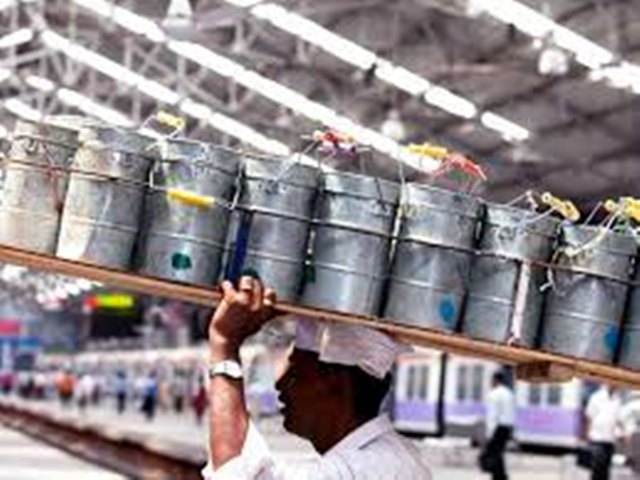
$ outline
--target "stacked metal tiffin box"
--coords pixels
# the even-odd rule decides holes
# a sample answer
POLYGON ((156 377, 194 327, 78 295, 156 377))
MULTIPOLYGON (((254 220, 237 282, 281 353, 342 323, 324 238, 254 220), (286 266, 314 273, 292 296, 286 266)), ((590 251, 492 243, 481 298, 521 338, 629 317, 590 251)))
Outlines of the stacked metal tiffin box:
POLYGON ((16 122, 13 134, 13 139, 5 166, 5 177, 0 214, 0 243, 6 245, 27 249, 38 253, 53 254, 56 249, 61 216, 69 177, 69 169, 78 146, 78 130, 49 122, 36 123, 21 120, 16 122))
POLYGON ((155 144, 159 158, 152 170, 147 192, 141 232, 136 251, 135 270, 148 275, 188 283, 203 285, 212 285, 220 275, 230 212, 229 205, 234 197, 241 157, 235 151, 203 143, 184 140, 166 140, 155 144), (187 200, 194 196, 212 200, 210 205, 194 205, 187 200), (186 201, 179 195, 184 192, 188 195, 186 201))
POLYGON ((623 337, 621 342, 619 360, 619 365, 627 368, 640 369, 640 256, 637 256, 635 268, 636 272, 634 279, 636 283, 631 292, 623 328, 623 337))
POLYGON ((613 362, 620 342, 624 311, 629 291, 629 281, 632 274, 633 260, 638 249, 634 237, 600 227, 564 225, 561 232, 560 243, 555 255, 555 261, 562 269, 555 270, 552 275, 552 286, 548 292, 543 321, 541 348, 556 353, 608 363, 613 362))
POLYGON ((308 306, 326 308, 362 315, 379 315, 389 266, 389 254, 399 194, 399 185, 373 177, 346 172, 324 172, 316 214, 312 242, 310 248, 311 256, 306 273, 301 302, 308 306))
POLYGON ((257 274, 263 282, 276 290, 280 300, 295 301, 299 298, 306 257, 313 211, 318 190, 319 172, 317 168, 301 164, 294 158, 272 158, 252 156, 245 156, 240 185, 239 208, 232 213, 231 225, 227 238, 227 252, 225 278, 235 280, 244 272, 257 274))
POLYGON ((62 258, 99 264, 108 267, 126 269, 130 267, 133 248, 138 235, 141 222, 144 198, 149 173, 154 160, 152 149, 154 140, 131 131, 101 125, 83 128, 79 135, 80 146, 74 158, 61 223, 56 255, 62 258))
POLYGON ((472 337, 501 343, 510 342, 532 347, 536 344, 543 302, 542 286, 546 283, 545 269, 536 263, 550 261, 560 221, 550 215, 504 205, 487 204, 483 218, 481 232, 477 247, 478 251, 473 263, 469 289, 462 326, 462 332, 472 337))
POLYGON ((406 325, 432 328, 452 333, 457 329, 462 312, 464 298, 466 294, 478 220, 482 206, 478 199, 464 194, 418 184, 406 184, 403 188, 402 206, 400 213, 400 225, 390 277, 388 296, 383 316, 406 325))

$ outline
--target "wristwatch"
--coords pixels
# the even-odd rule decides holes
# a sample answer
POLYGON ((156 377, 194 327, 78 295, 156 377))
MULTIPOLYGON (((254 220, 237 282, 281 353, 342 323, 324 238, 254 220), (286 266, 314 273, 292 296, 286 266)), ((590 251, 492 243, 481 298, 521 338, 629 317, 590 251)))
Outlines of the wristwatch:
POLYGON ((243 371, 241 365, 237 362, 233 360, 225 360, 219 362, 208 364, 208 374, 210 379, 217 375, 223 375, 235 380, 239 380, 243 378, 243 371))

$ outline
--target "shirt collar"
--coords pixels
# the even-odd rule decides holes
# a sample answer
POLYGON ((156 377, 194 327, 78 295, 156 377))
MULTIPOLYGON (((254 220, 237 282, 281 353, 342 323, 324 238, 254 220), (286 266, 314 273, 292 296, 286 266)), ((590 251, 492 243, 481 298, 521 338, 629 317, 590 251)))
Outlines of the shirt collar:
POLYGON ((356 450, 362 448, 376 439, 393 430, 393 426, 387 414, 382 414, 377 417, 362 425, 345 437, 326 453, 325 457, 337 454, 346 450, 356 450))

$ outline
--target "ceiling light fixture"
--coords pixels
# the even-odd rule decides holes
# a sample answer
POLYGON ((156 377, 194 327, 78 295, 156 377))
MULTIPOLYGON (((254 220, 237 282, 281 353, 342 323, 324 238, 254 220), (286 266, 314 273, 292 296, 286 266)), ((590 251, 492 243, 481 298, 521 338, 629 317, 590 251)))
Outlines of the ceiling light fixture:
POLYGON ((12 76, 12 71, 8 69, 0 67, 0 83, 1 83, 8 79, 12 76))
POLYGON ((44 92, 50 92, 54 90, 56 86, 52 81, 46 78, 40 76, 34 75, 28 75, 24 80, 26 84, 35 89, 44 92))
POLYGON ((390 138, 399 142, 405 140, 407 133, 406 128, 401 118, 400 113, 396 108, 389 110, 387 117, 384 121, 381 126, 381 130, 383 134, 390 138))
POLYGON ((0 11, 1 11, 14 6, 18 4, 17 0, 0 0, 0 11))
POLYGON ((179 29, 193 27, 193 11, 190 0, 171 0, 169 4, 165 18, 162 21, 162 26, 168 30, 175 29, 179 29))
POLYGON ((529 139, 530 133, 527 129, 508 121, 503 117, 492 112, 486 111, 481 116, 481 123, 488 128, 497 132, 504 136, 507 140, 521 142, 529 139))
POLYGON ((4 102, 4 107, 15 116, 28 120, 37 122, 41 120, 43 116, 41 112, 33 108, 21 100, 15 98, 11 98, 4 102))
POLYGON ((0 49, 5 49, 18 46, 22 44, 30 42, 35 36, 34 31, 30 28, 22 28, 12 32, 0 38, 0 49))
POLYGON ((108 123, 121 127, 130 128, 135 125, 133 121, 123 114, 113 109, 100 104, 88 97, 76 91, 66 88, 60 88, 56 93, 56 97, 63 103, 67 105, 72 106, 80 110, 84 113, 94 116, 108 123))

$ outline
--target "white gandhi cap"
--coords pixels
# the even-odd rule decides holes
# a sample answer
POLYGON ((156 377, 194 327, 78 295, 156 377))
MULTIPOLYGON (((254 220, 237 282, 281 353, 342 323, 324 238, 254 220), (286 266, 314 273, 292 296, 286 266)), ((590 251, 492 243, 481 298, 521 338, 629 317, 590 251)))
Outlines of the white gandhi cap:
POLYGON ((362 326, 341 324, 330 322, 322 322, 306 317, 297 317, 295 348, 318 353, 320 361, 330 363, 359 367, 371 376, 382 379, 390 372, 398 355, 411 350, 408 346, 395 340, 383 332, 362 326))

